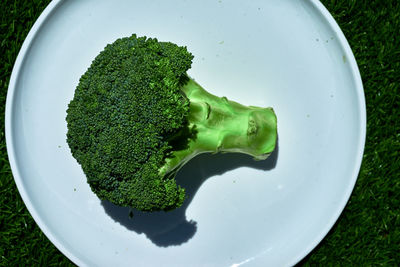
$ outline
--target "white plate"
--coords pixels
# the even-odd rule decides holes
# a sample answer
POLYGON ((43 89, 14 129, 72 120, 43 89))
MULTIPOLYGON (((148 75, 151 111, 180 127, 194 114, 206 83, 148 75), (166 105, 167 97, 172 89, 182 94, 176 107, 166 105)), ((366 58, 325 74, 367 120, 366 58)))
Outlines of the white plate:
POLYGON ((366 112, 362 85, 355 59, 343 34, 326 9, 317 1, 272 0, 268 1, 187 1, 78 0, 72 1, 53 1, 39 18, 30 32, 18 56, 11 78, 6 107, 6 133, 9 158, 17 186, 32 216, 49 239, 68 257, 79 266, 275 266, 293 265, 308 254, 324 237, 337 219, 348 200, 356 180, 362 158, 366 129, 366 112), (114 207, 99 200, 91 191, 79 166, 72 156, 66 142, 66 109, 80 77, 100 50, 108 43, 134 33, 186 45, 195 56, 190 75, 211 92, 247 104, 274 107, 278 118, 279 150, 266 162, 253 162, 248 157, 233 155, 201 156, 184 167, 178 178, 188 189, 190 196, 184 207, 171 213, 135 214, 133 219, 129 218, 127 209, 114 207))

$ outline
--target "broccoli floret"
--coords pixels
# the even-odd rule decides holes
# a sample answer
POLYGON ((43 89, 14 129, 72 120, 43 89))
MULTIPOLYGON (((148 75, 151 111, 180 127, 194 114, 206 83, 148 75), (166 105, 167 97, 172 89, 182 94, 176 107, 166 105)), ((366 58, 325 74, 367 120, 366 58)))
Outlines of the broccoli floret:
POLYGON ((110 44, 96 57, 86 72, 81 77, 73 98, 68 107, 66 120, 68 128, 67 141, 73 155, 81 166, 94 193, 100 198, 121 206, 127 206, 144 211, 170 210, 181 206, 185 198, 185 190, 176 184, 175 177, 177 172, 185 163, 198 154, 206 152, 238 152, 248 154, 259 160, 264 159, 274 150, 277 136, 276 117, 272 109, 241 105, 224 97, 218 97, 209 93, 187 75, 187 70, 191 67, 193 56, 186 48, 169 42, 161 42, 156 39, 132 35, 131 37, 121 38, 110 44))

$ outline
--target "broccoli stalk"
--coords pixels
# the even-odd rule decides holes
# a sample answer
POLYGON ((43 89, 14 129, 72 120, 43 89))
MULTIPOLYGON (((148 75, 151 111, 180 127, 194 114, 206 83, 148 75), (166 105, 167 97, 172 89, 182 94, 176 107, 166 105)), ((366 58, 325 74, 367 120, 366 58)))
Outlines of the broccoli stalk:
POLYGON ((256 160, 261 160, 266 159, 275 147, 277 131, 276 125, 277 121, 276 116, 272 108, 263 108, 252 106, 245 106, 236 102, 229 100, 225 97, 218 97, 209 93, 191 78, 188 78, 188 82, 180 88, 190 101, 189 115, 189 128, 194 129, 195 133, 194 137, 189 138, 189 142, 185 148, 180 150, 174 150, 160 169, 159 175, 175 174, 176 171, 192 158, 202 153, 232 152, 248 154, 256 160))
POLYGON ((100 198, 121 206, 127 206, 144 211, 170 210, 181 206, 185 198, 185 190, 176 184, 175 177, 178 170, 192 158, 201 153, 233 152, 249 154, 257 160, 264 159, 274 150, 277 136, 276 118, 272 109, 241 105, 224 97, 218 97, 209 93, 187 75, 187 70, 191 67, 193 56, 186 48, 169 42, 160 42, 156 39, 134 36, 122 38, 106 46, 93 61, 89 68, 81 77, 75 91, 74 97, 69 104, 67 111, 67 140, 73 156, 82 167, 92 191, 100 198))

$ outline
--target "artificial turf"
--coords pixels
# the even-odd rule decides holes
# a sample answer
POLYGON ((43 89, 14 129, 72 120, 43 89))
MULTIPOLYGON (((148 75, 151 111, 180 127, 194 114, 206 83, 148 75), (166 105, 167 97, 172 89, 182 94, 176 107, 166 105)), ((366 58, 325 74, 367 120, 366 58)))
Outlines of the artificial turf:
MULTIPOLYGON (((322 2, 336 19, 348 40, 357 60, 363 81, 367 107, 367 136, 364 157, 357 183, 349 202, 336 224, 325 238, 299 265, 310 266, 318 265, 327 266, 400 266, 400 86, 400 0, 323 0, 322 2)), ((39 15, 50 1, 46 0, 0 0, 0 58, 0 99, 1 103, 0 136, 0 266, 68 266, 73 264, 54 247, 41 231, 31 217, 20 197, 14 182, 7 157, 4 132, 4 114, 7 89, 13 65, 19 50, 28 32, 39 15)))

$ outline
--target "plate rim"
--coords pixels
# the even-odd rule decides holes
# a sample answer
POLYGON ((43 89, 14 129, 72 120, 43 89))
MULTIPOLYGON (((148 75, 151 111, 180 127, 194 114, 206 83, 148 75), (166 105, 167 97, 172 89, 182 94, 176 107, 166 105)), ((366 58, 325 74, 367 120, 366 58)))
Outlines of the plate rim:
MULTIPOLYGON (((45 22, 60 5, 65 0, 52 0, 43 11, 33 25, 23 43, 18 54, 13 67, 9 83, 6 100, 5 115, 5 135, 8 157, 13 177, 20 195, 31 216, 44 234, 52 243, 61 252, 76 265, 81 266, 86 266, 86 264, 59 241, 49 229, 32 203, 23 185, 17 162, 16 160, 17 156, 13 146, 14 142, 12 134, 12 114, 14 99, 18 77, 25 60, 26 55, 30 48, 36 36, 45 22)), ((360 118, 358 127, 360 131, 357 145, 358 149, 354 164, 353 171, 350 178, 349 185, 337 207, 336 213, 331 216, 331 220, 320 231, 319 235, 302 250, 298 254, 294 256, 290 264, 292 266, 298 263, 314 250, 317 246, 326 236, 338 220, 349 200, 354 189, 360 170, 365 147, 366 135, 366 125, 367 115, 364 90, 360 72, 355 57, 347 40, 344 34, 333 17, 323 4, 318 0, 306 0, 306 4, 311 5, 316 11, 320 13, 334 32, 339 44, 341 45, 347 60, 357 95, 359 108, 358 113, 360 118)))
POLYGON ((341 45, 348 64, 351 71, 351 75, 353 79, 357 96, 359 108, 358 113, 360 117, 359 125, 360 133, 357 146, 358 147, 358 151, 352 174, 350 178, 349 185, 341 200, 337 206, 337 211, 331 218, 331 220, 322 228, 318 237, 300 252, 297 255, 289 265, 293 266, 298 263, 314 250, 330 231, 338 220, 349 200, 354 189, 360 170, 364 152, 366 137, 366 125, 367 115, 364 89, 361 76, 354 54, 342 30, 332 15, 322 3, 318 0, 308 0, 309 4, 313 6, 327 21, 328 25, 331 27, 335 34, 339 44, 341 45))
POLYGON ((5 119, 5 135, 8 158, 10 165, 13 177, 20 195, 30 214, 40 229, 56 248, 75 264, 78 266, 85 266, 84 262, 76 256, 60 242, 48 228, 46 224, 42 219, 36 209, 32 204, 31 200, 27 193, 23 184, 16 160, 16 154, 14 148, 14 142, 12 134, 12 112, 17 81, 27 53, 29 50, 33 41, 43 25, 50 16, 57 8, 63 0, 52 0, 46 7, 35 22, 30 30, 21 47, 14 64, 11 75, 6 98, 5 119))

